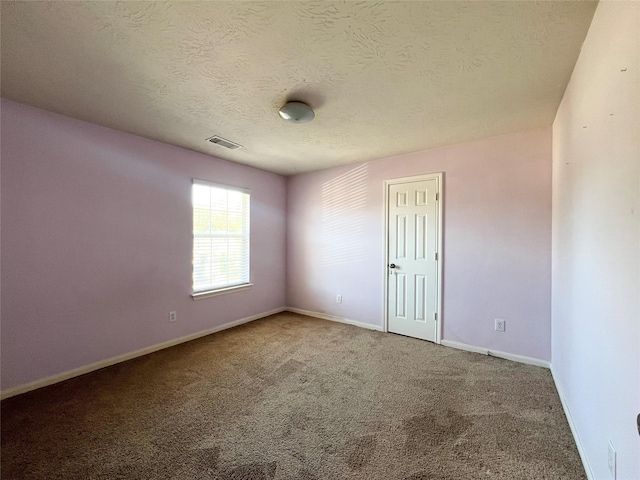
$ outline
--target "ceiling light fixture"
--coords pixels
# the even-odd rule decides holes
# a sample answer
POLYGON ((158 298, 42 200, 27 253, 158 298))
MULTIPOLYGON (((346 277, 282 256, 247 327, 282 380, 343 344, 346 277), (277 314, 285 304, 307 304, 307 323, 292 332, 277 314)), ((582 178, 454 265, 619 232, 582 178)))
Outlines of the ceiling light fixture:
POLYGON ((281 118, 291 123, 307 123, 314 119, 315 115, 314 111, 306 104, 301 102, 294 101, 288 102, 280 108, 279 113, 281 118))

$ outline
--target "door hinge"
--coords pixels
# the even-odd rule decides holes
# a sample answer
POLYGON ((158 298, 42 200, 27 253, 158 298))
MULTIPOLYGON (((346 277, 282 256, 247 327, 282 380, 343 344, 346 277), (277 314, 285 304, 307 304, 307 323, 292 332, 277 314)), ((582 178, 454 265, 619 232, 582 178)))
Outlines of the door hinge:
POLYGON ((439 193, 436 193, 435 196, 435 201, 437 202, 439 199, 439 193))
POLYGON ((435 259, 437 262, 438 258, 438 254, 439 253, 435 252, 435 259))
POLYGON ((437 321, 438 319, 438 314, 436 311, 434 314, 434 320, 437 321))

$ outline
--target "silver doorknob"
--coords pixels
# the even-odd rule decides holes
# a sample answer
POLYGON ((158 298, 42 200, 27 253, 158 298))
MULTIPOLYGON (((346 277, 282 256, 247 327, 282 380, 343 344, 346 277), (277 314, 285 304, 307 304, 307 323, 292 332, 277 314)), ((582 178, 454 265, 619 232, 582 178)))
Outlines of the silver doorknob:
POLYGON ((392 264, 389 265, 389 268, 396 268, 396 265, 392 263, 392 264))

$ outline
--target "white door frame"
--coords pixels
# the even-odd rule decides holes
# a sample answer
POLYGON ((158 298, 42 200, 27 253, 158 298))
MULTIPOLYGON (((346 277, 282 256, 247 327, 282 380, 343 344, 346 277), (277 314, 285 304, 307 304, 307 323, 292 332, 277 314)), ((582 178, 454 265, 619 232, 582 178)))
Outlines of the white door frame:
POLYGON ((443 241, 443 172, 437 173, 390 179, 384 181, 384 209, 385 227, 384 231, 385 241, 384 291, 384 314, 383 331, 388 333, 388 291, 389 273, 388 269, 389 261, 389 188, 391 185, 435 179, 437 184, 438 199, 437 204, 437 219, 436 223, 437 251, 438 258, 437 262, 436 301, 436 312, 437 316, 436 325, 436 344, 441 344, 442 336, 442 287, 443 241))

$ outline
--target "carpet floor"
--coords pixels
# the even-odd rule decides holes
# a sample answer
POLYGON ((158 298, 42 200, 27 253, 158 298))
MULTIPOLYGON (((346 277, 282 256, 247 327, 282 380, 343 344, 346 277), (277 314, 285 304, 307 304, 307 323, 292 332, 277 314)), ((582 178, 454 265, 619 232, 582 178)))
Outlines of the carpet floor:
POLYGON ((219 479, 224 480, 311 479, 505 479, 582 479, 586 478, 549 370, 445 347, 405 337, 362 329, 285 312, 2 401, 1 462, 2 479, 219 479))

